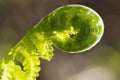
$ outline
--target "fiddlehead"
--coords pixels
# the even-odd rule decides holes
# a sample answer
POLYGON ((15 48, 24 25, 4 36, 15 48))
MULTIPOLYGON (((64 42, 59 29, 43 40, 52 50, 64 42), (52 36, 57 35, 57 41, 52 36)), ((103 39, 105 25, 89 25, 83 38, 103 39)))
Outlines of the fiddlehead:
POLYGON ((59 8, 55 10, 42 19, 35 27, 27 32, 27 33, 16 46, 12 48, 10 52, 4 57, 0 64, 1 78, 0 80, 36 80, 37 75, 38 77, 38 72, 40 71, 39 64, 40 66, 40 62, 39 58, 41 58, 49 61, 53 56, 53 49, 52 47, 53 45, 59 49, 63 51, 71 53, 75 53, 82 52, 88 50, 98 43, 101 38, 103 34, 104 28, 103 22, 100 16, 93 10, 87 7, 80 5, 68 5, 59 8))

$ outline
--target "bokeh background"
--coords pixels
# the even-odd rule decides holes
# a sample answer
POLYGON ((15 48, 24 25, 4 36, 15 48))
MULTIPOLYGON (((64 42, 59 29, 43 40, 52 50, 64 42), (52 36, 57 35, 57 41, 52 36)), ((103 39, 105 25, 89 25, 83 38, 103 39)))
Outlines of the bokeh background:
POLYGON ((39 20, 50 12, 59 7, 63 5, 70 4, 76 4, 85 5, 92 8, 98 12, 101 16, 103 19, 105 26, 105 31, 104 35, 101 40, 95 47, 88 51, 78 54, 66 54, 56 49, 54 50, 55 55, 51 61, 50 62, 39 59, 41 60, 41 65, 42 69, 39 76, 36 80, 119 80, 120 78, 120 0, 0 0, 0 59, 2 59, 9 51, 24 35, 27 31, 28 30, 34 26, 39 20))

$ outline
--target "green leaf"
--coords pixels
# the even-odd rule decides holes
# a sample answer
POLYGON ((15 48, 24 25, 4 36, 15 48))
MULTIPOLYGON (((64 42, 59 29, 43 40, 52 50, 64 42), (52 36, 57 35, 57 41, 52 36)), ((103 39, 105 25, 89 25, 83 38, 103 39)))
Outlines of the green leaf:
POLYGON ((40 68, 40 62, 39 58, 50 61, 54 55, 53 52, 53 47, 51 46, 54 46, 59 49, 65 52, 73 53, 77 53, 85 51, 90 49, 96 45, 100 40, 103 34, 104 30, 104 25, 102 20, 98 13, 91 9, 85 6, 79 5, 65 5, 67 6, 63 6, 55 10, 43 18, 33 29, 29 30, 25 36, 20 40, 16 46, 12 48, 10 52, 4 57, 0 64, 0 80, 36 80, 36 78, 39 74, 40 68))

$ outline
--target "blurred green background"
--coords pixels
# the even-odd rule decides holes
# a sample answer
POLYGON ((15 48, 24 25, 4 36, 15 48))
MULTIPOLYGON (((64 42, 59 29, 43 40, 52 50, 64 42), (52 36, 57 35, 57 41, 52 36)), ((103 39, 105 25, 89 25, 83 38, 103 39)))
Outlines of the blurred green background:
POLYGON ((95 47, 88 51, 78 54, 66 54, 56 49, 54 50, 55 55, 53 59, 49 62, 42 60, 41 61, 41 65, 42 69, 40 73, 40 76, 36 79, 39 80, 119 80, 120 78, 120 0, 0 0, 0 59, 2 59, 4 55, 8 53, 11 48, 22 38, 27 31, 28 30, 34 26, 39 20, 50 12, 59 7, 63 5, 70 4, 76 4, 85 5, 92 8, 98 12, 100 14, 104 21, 105 25, 105 31, 104 35, 101 40, 95 47))

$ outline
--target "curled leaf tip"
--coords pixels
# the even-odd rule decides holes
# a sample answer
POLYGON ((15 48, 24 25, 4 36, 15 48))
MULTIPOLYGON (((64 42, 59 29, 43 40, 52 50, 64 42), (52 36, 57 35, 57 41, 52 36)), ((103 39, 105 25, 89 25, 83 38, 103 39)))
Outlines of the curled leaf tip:
POLYGON ((53 53, 53 45, 57 48, 65 52, 73 53, 77 53, 82 52, 88 50, 97 44, 100 40, 103 34, 104 30, 104 24, 102 19, 97 12, 92 9, 82 5, 65 5, 67 6, 63 6, 55 10, 46 16, 32 29, 27 32, 27 33, 16 46, 12 48, 10 52, 6 55, 0 63, 0 80, 36 80, 37 75, 38 77, 38 73, 40 70, 40 62, 39 58, 50 61, 52 58, 54 54, 53 53))

